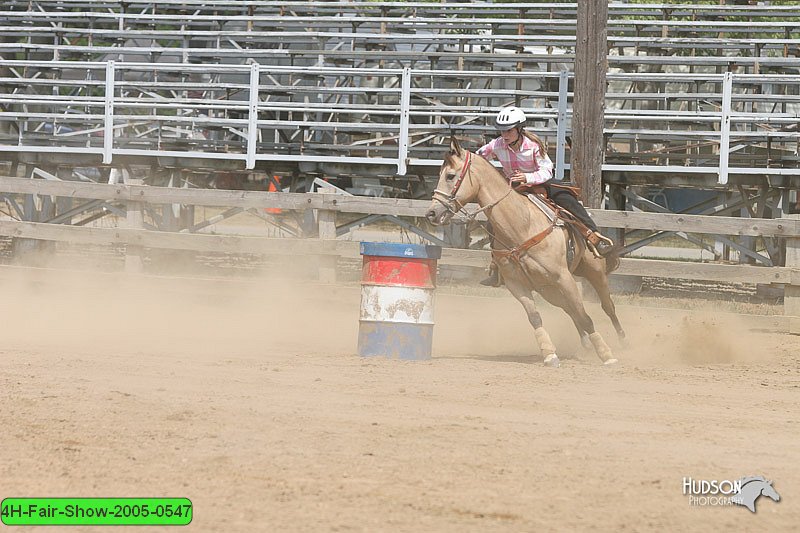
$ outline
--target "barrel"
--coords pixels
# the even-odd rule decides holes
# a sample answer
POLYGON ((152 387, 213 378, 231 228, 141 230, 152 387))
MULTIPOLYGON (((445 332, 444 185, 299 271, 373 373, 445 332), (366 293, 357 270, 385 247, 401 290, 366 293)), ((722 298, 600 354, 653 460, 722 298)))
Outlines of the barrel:
POLYGON ((362 242, 360 248, 363 259, 362 270, 358 352, 361 357, 380 356, 410 360, 425 360, 431 358, 434 321, 434 297, 436 282, 437 262, 441 255, 441 247, 415 244, 362 242))

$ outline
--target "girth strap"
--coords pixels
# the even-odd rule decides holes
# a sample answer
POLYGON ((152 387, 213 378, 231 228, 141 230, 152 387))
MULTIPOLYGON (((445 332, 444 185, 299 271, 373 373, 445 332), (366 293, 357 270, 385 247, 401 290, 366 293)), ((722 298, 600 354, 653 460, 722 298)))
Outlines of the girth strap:
POLYGON ((550 226, 518 246, 509 250, 492 250, 493 259, 510 258, 519 263, 521 257, 529 249, 543 241, 555 228, 558 220, 557 216, 550 226))

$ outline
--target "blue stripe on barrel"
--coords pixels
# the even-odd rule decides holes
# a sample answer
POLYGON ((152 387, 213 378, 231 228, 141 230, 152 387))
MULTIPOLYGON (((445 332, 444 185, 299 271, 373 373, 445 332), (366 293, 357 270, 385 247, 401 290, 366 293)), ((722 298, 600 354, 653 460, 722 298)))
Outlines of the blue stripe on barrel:
POLYGON ((362 320, 359 325, 359 334, 358 347, 359 355, 364 357, 375 356, 381 356, 406 360, 426 360, 431 358, 431 352, 433 333, 433 324, 418 324, 379 322, 366 321, 362 320))
POLYGON ((362 356, 381 356, 411 360, 431 359, 433 327, 433 309, 437 260, 441 255, 441 248, 436 246, 394 243, 361 243, 361 253, 363 257, 361 308, 359 326, 358 353, 362 356))
POLYGON ((441 247, 433 245, 407 244, 399 243, 362 242, 360 244, 360 254, 366 256, 397 257, 428 259, 439 259, 441 256, 441 247))

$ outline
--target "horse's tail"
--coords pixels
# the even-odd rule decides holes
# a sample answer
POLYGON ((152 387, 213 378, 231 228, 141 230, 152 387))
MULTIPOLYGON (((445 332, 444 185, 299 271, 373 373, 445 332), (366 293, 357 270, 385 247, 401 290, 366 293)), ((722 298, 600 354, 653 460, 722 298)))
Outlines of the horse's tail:
POLYGON ((605 265, 605 271, 607 275, 618 269, 620 265, 620 251, 621 247, 619 245, 615 245, 604 257, 606 262, 605 265))

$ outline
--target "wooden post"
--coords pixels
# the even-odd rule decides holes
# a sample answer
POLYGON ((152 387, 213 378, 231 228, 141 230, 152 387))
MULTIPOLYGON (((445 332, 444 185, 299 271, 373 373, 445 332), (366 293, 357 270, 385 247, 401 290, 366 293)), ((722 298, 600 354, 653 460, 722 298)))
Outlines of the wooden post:
MULTIPOLYGON (((613 210, 626 211, 626 197, 624 193, 626 186, 610 184, 607 208, 613 210)), ((610 230, 605 230, 605 234, 612 238, 616 244, 624 246, 625 242, 624 238, 625 234, 625 230, 620 228, 615 228, 610 230)))
POLYGON ((469 247, 470 239, 467 224, 451 223, 443 227, 443 240, 450 246, 456 248, 463 248, 465 249, 469 247))
POLYGON ((575 77, 574 112, 572 134, 572 146, 571 171, 574 180, 581 188, 582 200, 587 207, 599 208, 602 200, 602 178, 601 174, 605 148, 603 136, 607 63, 607 26, 608 4, 606 0, 577 0, 577 23, 575 77))
MULTIPOLYGON (((318 210, 317 216, 318 228, 318 234, 320 239, 332 241, 336 239, 336 211, 326 210, 318 210)), ((319 275, 319 281, 325 283, 336 283, 336 269, 337 257, 334 255, 321 255, 319 258, 319 265, 318 269, 319 275)), ((322 194, 335 194, 335 191, 329 188, 321 188, 317 191, 322 194)))
MULTIPOLYGON (((791 283, 786 283, 784 291, 784 314, 788 320, 788 327, 789 333, 796 334, 800 334, 800 237, 791 237, 786 239, 786 257, 785 266, 794 270, 790 278, 791 283)), ((795 220, 800 220, 800 214, 790 214, 783 217, 795 220)))
MULTIPOLYGON (((143 251, 143 247, 136 245, 126 245, 125 271, 129 273, 141 273, 143 269, 143 263, 142 259, 143 251)), ((144 206, 143 202, 127 201, 127 211, 126 220, 128 228, 139 229, 143 229, 143 210, 144 206)), ((142 185, 144 180, 136 178, 129 178, 126 183, 129 185, 142 185)))
MULTIPOLYGON (((304 238, 313 238, 318 236, 317 220, 315 220, 315 211, 312 209, 305 209, 300 211, 299 215, 300 217, 300 229, 304 238)), ((313 176, 307 176, 304 178, 305 190, 309 192, 314 190, 313 176)))
MULTIPOLYGON (((16 261, 29 265, 40 248, 38 240, 19 237, 12 237, 12 245, 13 255, 16 261)), ((40 214, 37 208, 36 196, 32 194, 25 194, 22 206, 22 220, 30 222, 41 222, 40 214)), ((34 179, 33 172, 36 166, 29 164, 25 164, 25 176, 29 179, 34 179)))

